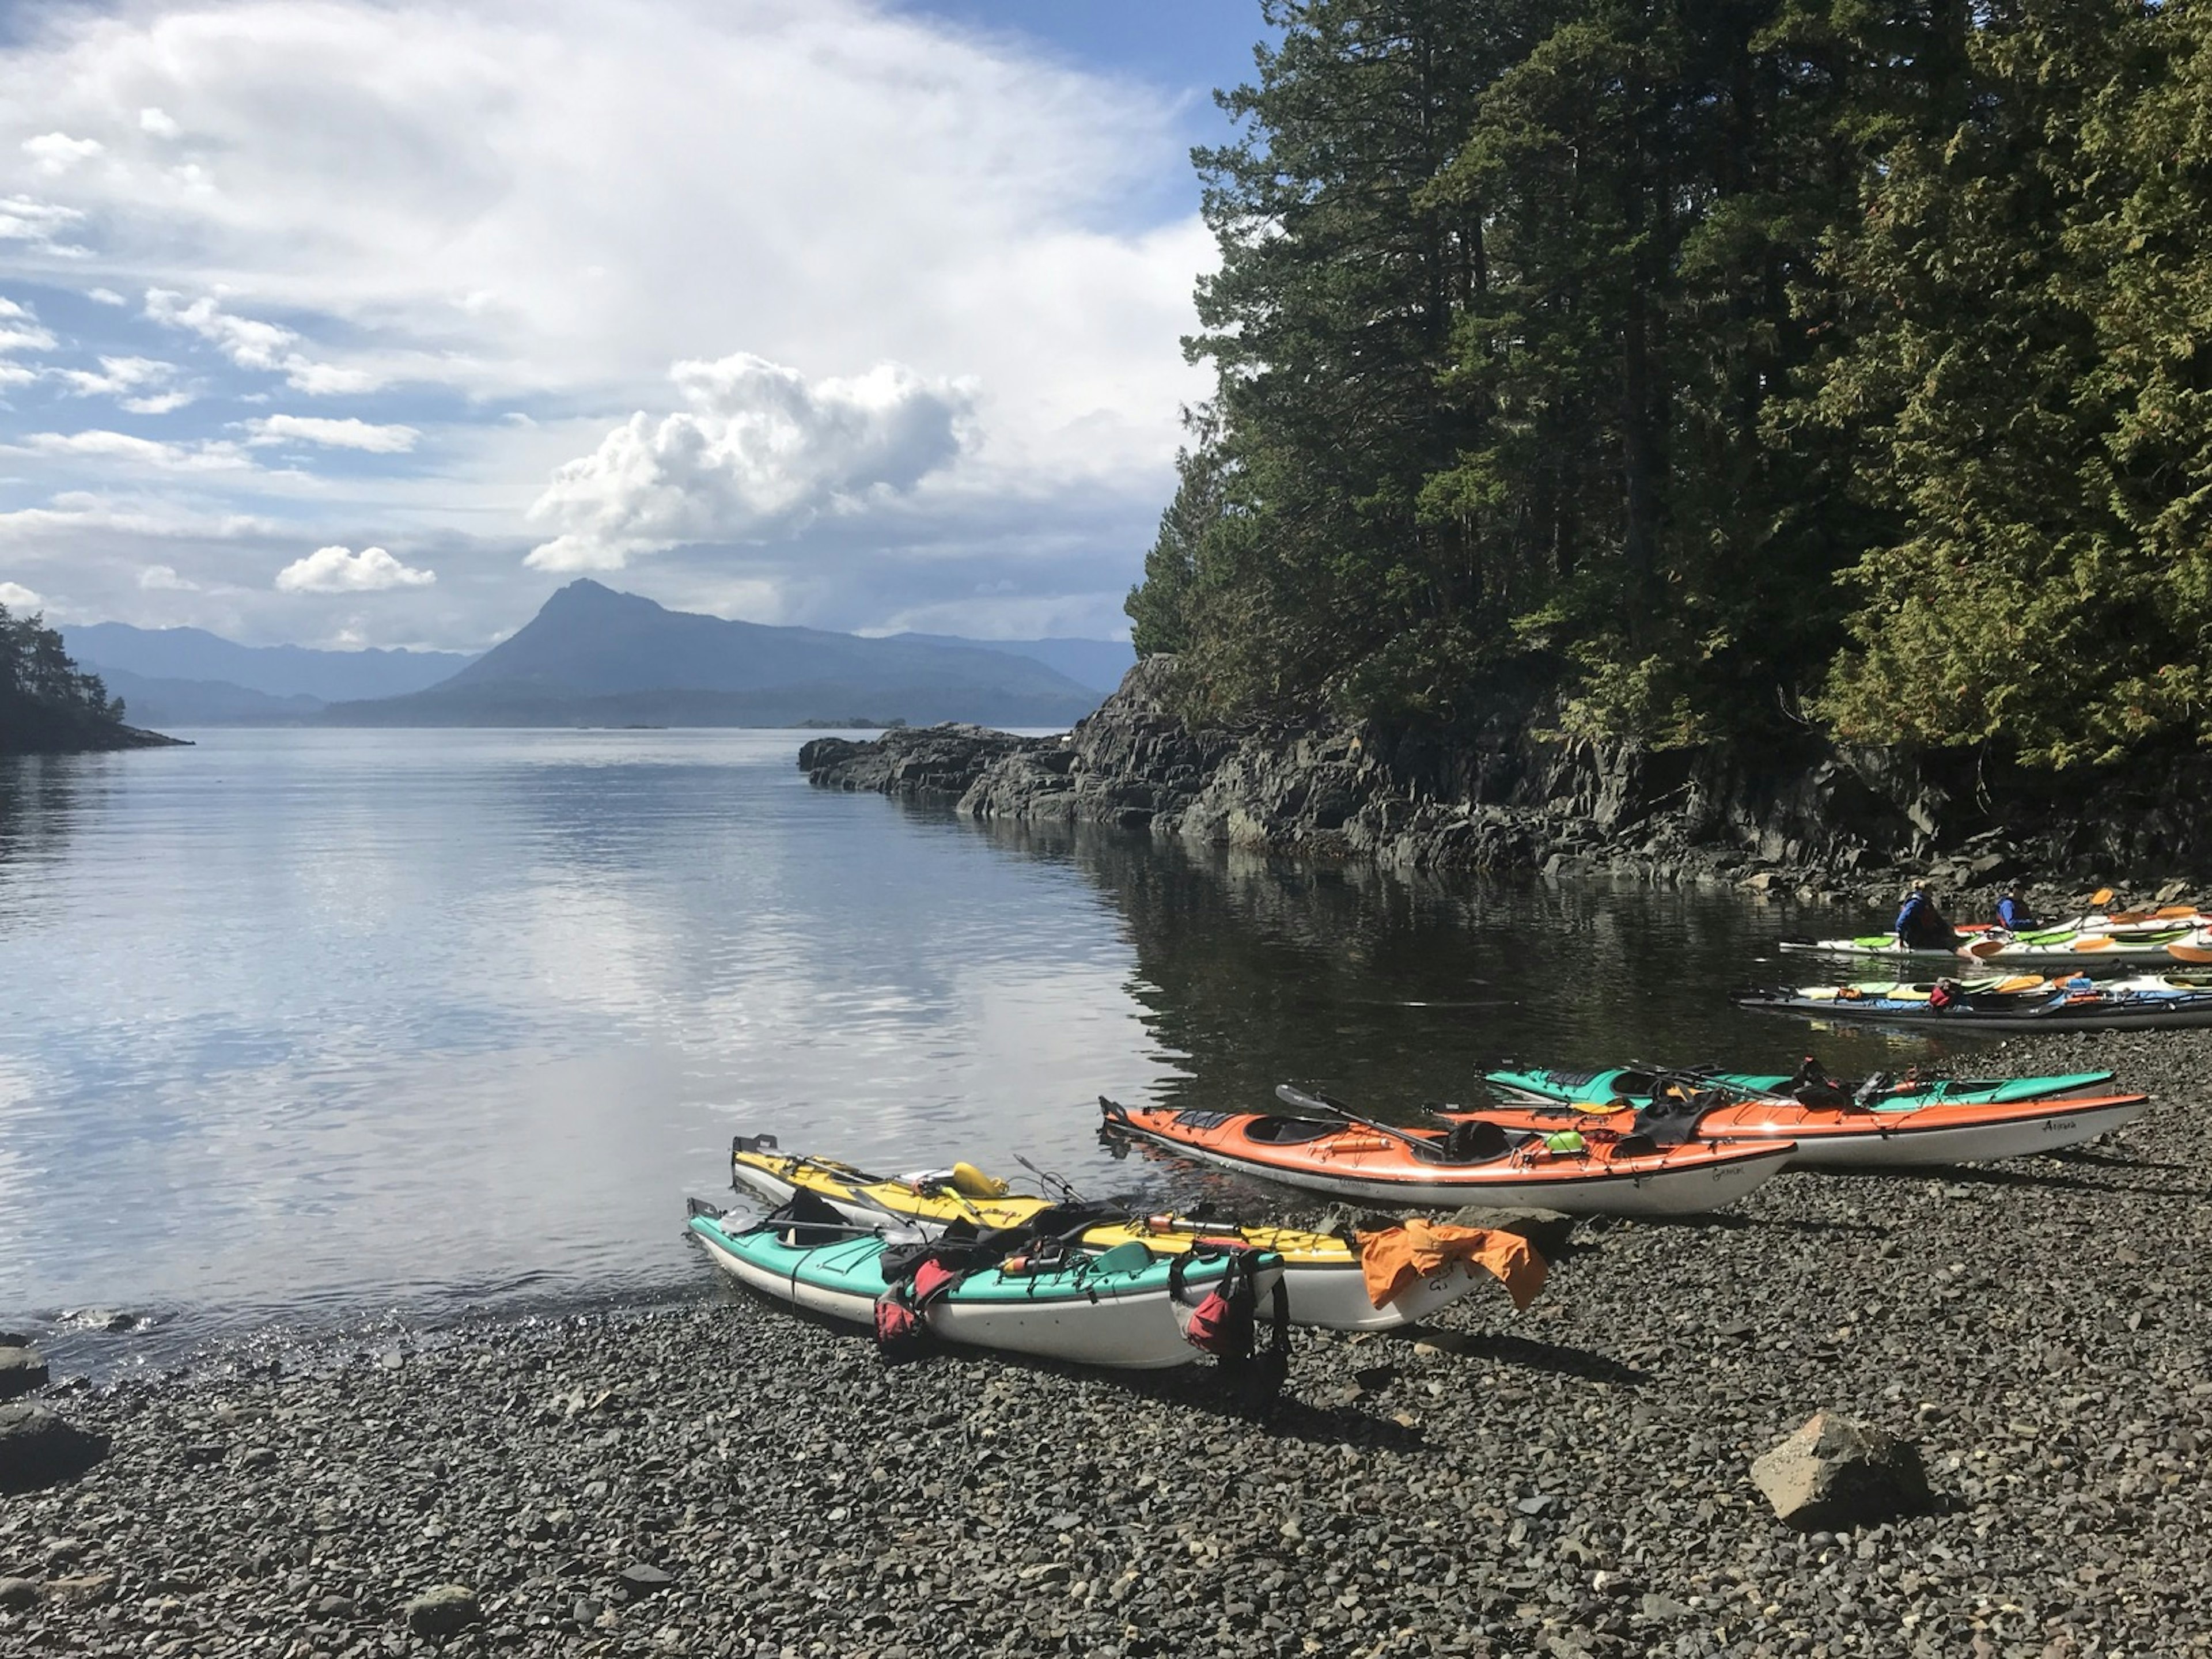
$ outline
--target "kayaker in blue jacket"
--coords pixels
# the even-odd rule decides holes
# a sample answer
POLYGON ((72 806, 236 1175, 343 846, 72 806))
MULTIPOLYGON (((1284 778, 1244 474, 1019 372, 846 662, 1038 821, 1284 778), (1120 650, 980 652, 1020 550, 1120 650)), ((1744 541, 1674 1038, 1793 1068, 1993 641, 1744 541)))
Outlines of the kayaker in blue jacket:
POLYGON ((2038 923, 2021 895, 2017 882, 2007 884, 1996 907, 1997 926, 2008 933, 2017 933, 2033 929, 2038 923))
POLYGON ((1925 881, 1916 881, 1907 892, 1893 926, 1899 945, 1905 949, 1956 951, 1962 943, 1958 933, 1937 908, 1933 893, 1925 881))

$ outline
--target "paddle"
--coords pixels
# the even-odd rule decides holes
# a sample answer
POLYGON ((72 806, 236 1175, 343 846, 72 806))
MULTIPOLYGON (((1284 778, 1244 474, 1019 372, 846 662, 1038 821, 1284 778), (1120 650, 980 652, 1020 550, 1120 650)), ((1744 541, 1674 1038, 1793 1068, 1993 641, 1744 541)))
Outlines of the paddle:
POLYGON ((1326 1097, 1309 1093, 1285 1083, 1278 1085, 1274 1091, 1278 1098, 1285 1103, 1302 1111, 1316 1111, 1371 1130, 1395 1139, 1419 1153, 1433 1153, 1437 1144, 1433 1139, 1419 1135, 1401 1127, 1364 1116, 1326 1097))
POLYGON ((2166 945, 2166 952, 2176 960, 2190 964, 2212 964, 2212 949, 2185 944, 2174 943, 2166 945))
POLYGON ((1013 1155, 1016 1161, 1051 1188, 1057 1188, 1065 1202, 1079 1204, 1086 1202, 1066 1178, 1043 1170, 1017 1152, 1013 1155))

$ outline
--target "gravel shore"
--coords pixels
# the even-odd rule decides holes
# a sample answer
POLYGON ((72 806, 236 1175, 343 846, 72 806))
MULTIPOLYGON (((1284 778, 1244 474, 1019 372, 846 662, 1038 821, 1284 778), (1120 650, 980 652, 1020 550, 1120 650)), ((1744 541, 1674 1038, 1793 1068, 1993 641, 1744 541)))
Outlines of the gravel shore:
POLYGON ((276 1361, 213 1353, 180 1376, 65 1393, 54 1403, 114 1450, 76 1485, 0 1502, 0 1652, 155 1655, 428 1653, 406 1608, 437 1585, 465 1586, 479 1614, 451 1650, 903 1659, 927 1655, 1851 1655, 2003 1656, 2174 1655, 2212 1649, 2212 1553, 2202 1487, 2212 1419, 2202 1264, 2212 1243, 2203 1136, 2212 1034, 2023 1042, 1989 1056, 1990 1071, 2111 1065, 2161 1099, 2136 1126, 2081 1154, 1905 1177, 1785 1175, 1719 1221, 1590 1224, 1534 1310, 1516 1317, 1501 1293, 1470 1297, 1424 1334, 1302 1341, 1286 1400, 1266 1423, 1237 1414, 1200 1370, 1130 1381, 951 1354, 887 1370, 870 1342, 724 1291, 702 1261, 695 1305, 463 1329, 382 1352, 306 1347, 276 1361), (1824 1406, 1917 1439, 1943 1510, 1843 1535, 1791 1534, 1748 1481, 1749 1461, 1824 1406))

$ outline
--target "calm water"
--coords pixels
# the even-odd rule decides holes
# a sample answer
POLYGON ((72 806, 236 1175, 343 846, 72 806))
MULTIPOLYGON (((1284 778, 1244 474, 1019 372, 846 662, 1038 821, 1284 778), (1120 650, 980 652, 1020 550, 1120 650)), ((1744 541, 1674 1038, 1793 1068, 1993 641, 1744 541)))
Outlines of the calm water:
MULTIPOLYGON (((680 1238, 683 1195, 720 1191, 729 1135, 755 1129, 878 1167, 1026 1156, 1096 1190, 1194 1196, 1212 1179, 1097 1146, 1096 1096, 1247 1105, 1285 1076, 1319 1081, 1395 1117, 1468 1091, 1479 1069, 1505 1056, 1591 1064, 1633 1057, 1793 1063, 1807 1032, 1727 1007, 1729 986, 1774 975, 1778 914, 1727 897, 1534 883, 1433 884, 1154 848, 1141 836, 994 833, 872 797, 811 790, 795 767, 793 732, 205 732, 196 749, 0 764, 0 1321, 102 1304, 156 1316, 153 1336, 59 1341, 75 1359, 160 1355, 211 1335, 676 1294, 707 1281, 680 1238)), ((1811 1041, 1837 1067, 1893 1064, 1923 1050, 1856 1034, 1811 1041)))

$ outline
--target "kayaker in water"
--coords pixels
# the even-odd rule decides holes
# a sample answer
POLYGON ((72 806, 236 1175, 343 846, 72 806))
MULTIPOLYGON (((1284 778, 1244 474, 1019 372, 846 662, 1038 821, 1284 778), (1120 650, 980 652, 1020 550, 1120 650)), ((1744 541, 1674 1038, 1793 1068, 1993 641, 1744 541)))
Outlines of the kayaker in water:
POLYGON ((1899 945, 1906 949, 1956 951, 1963 941, 1937 907, 1933 893, 1926 881, 1916 881, 1907 891, 1893 927, 1899 945))
POLYGON ((2032 929, 2038 924, 2020 893, 2020 884, 2014 882, 2007 884, 1996 907, 1997 927, 2009 933, 2017 933, 2032 929))

